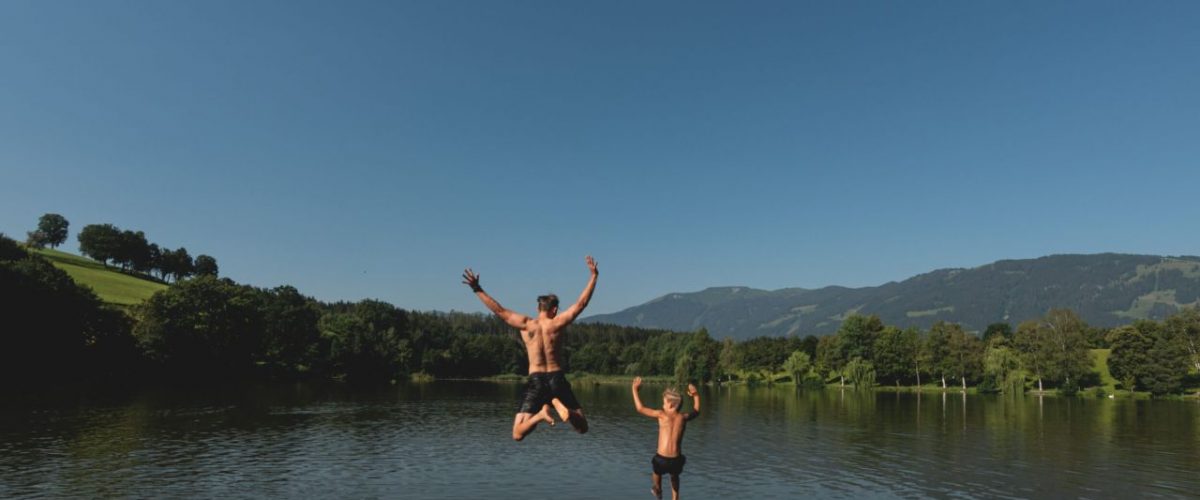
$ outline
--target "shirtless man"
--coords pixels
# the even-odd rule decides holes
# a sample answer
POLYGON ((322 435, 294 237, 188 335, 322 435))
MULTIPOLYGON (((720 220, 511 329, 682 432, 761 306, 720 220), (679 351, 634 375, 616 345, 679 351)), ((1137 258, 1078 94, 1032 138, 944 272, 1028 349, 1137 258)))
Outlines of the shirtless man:
POLYGON ((535 429, 539 422, 555 424, 549 413, 552 404, 561 421, 568 421, 580 433, 588 432, 588 424, 560 365, 559 351, 565 328, 575 320, 587 306, 592 296, 598 276, 596 261, 588 255, 586 261, 591 274, 590 279, 576 303, 559 314, 557 296, 551 294, 538 297, 538 313, 536 319, 504 308, 480 287, 479 276, 470 269, 464 271, 463 282, 469 286, 486 307, 512 327, 519 329, 521 338, 527 350, 529 365, 527 386, 513 424, 512 436, 515 441, 520 441, 535 429))
POLYGON ((686 462, 686 458, 681 451, 681 444, 687 422, 700 415, 700 399, 695 386, 689 383, 687 392, 693 401, 693 411, 685 415, 680 413, 681 397, 673 387, 663 391, 663 406, 661 410, 656 410, 645 407, 641 402, 638 392, 642 382, 641 378, 637 376, 632 383, 633 400, 637 411, 643 415, 657 419, 659 426, 657 454, 651 459, 652 471, 652 492, 656 498, 662 499, 661 476, 670 473, 673 500, 679 500, 679 477, 686 462))

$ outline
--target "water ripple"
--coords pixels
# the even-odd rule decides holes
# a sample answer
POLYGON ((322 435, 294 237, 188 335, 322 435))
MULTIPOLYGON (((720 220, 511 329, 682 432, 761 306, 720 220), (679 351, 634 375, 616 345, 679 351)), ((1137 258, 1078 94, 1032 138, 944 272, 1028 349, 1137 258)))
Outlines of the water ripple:
MULTIPOLYGON (((565 425, 542 427, 520 444, 508 438, 519 386, 462 382, 439 383, 374 391, 253 388, 238 394, 149 394, 112 404, 10 407, 0 412, 0 498, 112 497, 355 498, 518 498, 565 495, 581 498, 646 498, 657 423, 634 413, 626 387, 577 387, 593 429, 581 436, 565 425)), ((682 489, 691 498, 1114 498, 1131 497, 1180 498, 1194 494, 1200 457, 1200 411, 1196 405, 1174 402, 1051 400, 846 393, 737 388, 705 391, 705 413, 689 425, 683 448, 688 457, 682 489)))

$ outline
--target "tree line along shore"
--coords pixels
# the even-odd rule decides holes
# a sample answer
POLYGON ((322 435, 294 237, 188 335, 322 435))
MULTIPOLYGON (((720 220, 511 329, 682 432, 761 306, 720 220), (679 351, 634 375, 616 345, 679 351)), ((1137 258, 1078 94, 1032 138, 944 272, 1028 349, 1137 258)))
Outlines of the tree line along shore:
MULTIPOLYGON (((7 310, 0 368, 14 386, 69 382, 124 383, 140 381, 337 380, 352 383, 377 383, 444 378, 520 378, 528 363, 515 331, 491 315, 409 311, 379 300, 322 303, 289 286, 257 288, 218 277, 214 259, 209 269, 152 277, 136 264, 108 268, 105 262, 90 275, 62 270, 87 259, 38 248, 31 235, 24 245, 0 234, 0 292, 7 310), (113 281, 145 280, 141 298, 119 301, 100 298, 113 281)), ((1065 394, 1179 396, 1200 389, 1200 312, 1188 307, 1162 321, 1142 320, 1108 330, 1089 326, 1069 309, 1054 309, 1015 326, 996 322, 978 336, 952 323, 939 322, 927 330, 886 325, 876 316, 849 315, 834 334, 821 336, 763 337, 741 341, 712 339, 706 330, 680 332, 577 322, 566 339, 565 358, 575 380, 585 383, 623 382, 638 374, 663 382, 730 383, 757 385, 792 384, 802 387, 836 386, 860 390, 945 390, 1011 393, 1035 391, 1065 394)))

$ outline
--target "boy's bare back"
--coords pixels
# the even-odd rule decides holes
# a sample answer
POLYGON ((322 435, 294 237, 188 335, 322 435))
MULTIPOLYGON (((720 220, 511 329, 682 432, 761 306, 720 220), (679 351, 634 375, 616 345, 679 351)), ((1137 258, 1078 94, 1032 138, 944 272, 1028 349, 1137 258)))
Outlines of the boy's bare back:
POLYGON ((681 443, 686 427, 686 416, 674 410, 670 411, 664 410, 660 410, 657 418, 659 425, 659 429, 657 453, 665 457, 674 457, 681 454, 681 443))
POLYGON ((673 500, 679 500, 679 490, 680 476, 686 463, 686 458, 681 451, 681 444, 687 422, 699 415, 700 407, 699 395, 694 385, 688 384, 688 395, 693 399, 693 411, 687 414, 679 413, 682 399, 674 389, 669 389, 663 392, 663 408, 659 410, 648 408, 642 404, 638 391, 642 381, 638 376, 632 383, 632 394, 636 410, 643 415, 656 418, 659 424, 658 445, 656 454, 650 461, 652 469, 652 492, 657 499, 662 497, 661 479, 665 474, 670 476, 673 500))
POLYGON ((638 393, 641 383, 641 378, 637 377, 633 382, 632 387, 635 406, 638 412, 644 415, 656 418, 659 424, 657 453, 665 457, 676 457, 681 455, 681 444, 686 428, 687 422, 699 416, 699 397, 695 386, 689 383, 687 395, 693 398, 694 407, 692 412, 685 414, 679 411, 681 404, 677 393, 671 392, 675 395, 676 401, 670 401, 664 396, 663 408, 658 410, 648 408, 642 405, 638 393))

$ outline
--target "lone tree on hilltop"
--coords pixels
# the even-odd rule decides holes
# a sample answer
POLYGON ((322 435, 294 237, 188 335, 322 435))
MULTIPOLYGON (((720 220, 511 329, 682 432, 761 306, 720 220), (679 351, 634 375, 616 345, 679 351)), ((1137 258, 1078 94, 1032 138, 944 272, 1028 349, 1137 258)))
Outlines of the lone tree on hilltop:
POLYGON ((28 237, 27 244, 39 248, 47 246, 54 248, 63 243, 67 238, 69 222, 61 215, 53 213, 48 213, 40 216, 37 229, 27 233, 28 237))
POLYGON ((194 262, 194 271, 197 276, 210 276, 217 277, 219 270, 216 259, 208 255, 200 254, 195 257, 194 262))

